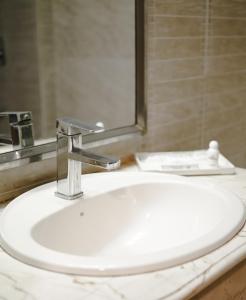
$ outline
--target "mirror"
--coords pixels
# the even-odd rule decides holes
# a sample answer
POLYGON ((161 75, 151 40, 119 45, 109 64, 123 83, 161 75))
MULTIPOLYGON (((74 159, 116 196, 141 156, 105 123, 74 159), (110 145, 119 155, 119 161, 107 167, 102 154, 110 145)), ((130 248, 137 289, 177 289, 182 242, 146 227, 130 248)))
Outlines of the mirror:
MULTIPOLYGON (((138 0, 31 0, 0 0, 0 112, 13 111, 31 111, 32 115, 33 132, 35 145, 53 140, 55 136, 55 119, 64 116, 69 116, 90 124, 101 122, 104 126, 106 132, 92 136, 88 141, 97 140, 143 130, 145 125, 143 88, 144 72, 144 19, 144 1, 138 0)), ((0 115, 0 136, 11 136, 9 119, 0 115)), ((7 145, 2 138, 2 152, 14 150, 11 145, 7 145)))

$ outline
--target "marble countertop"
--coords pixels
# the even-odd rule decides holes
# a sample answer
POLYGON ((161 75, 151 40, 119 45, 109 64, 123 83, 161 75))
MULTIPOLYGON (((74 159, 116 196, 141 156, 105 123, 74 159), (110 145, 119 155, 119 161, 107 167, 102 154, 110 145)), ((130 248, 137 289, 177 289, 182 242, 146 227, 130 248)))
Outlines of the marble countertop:
MULTIPOLYGON (((241 231, 231 240, 223 246, 203 257, 182 265, 160 271, 136 275, 117 277, 90 277, 76 276, 56 273, 43 270, 27 265, 16 260, 7 254, 0 247, 0 300, 36 300, 40 299, 51 300, 74 300, 78 299, 95 300, 134 300, 187 299, 203 289, 236 265, 246 258, 246 224, 241 231)), ((237 175, 210 176, 192 177, 191 180, 197 181, 212 182, 230 190, 243 200, 246 206, 246 170, 242 169, 237 169, 237 175)), ((136 170, 136 167, 130 167, 130 170, 136 170)), ((0 213, 4 206, 0 206, 0 213)))

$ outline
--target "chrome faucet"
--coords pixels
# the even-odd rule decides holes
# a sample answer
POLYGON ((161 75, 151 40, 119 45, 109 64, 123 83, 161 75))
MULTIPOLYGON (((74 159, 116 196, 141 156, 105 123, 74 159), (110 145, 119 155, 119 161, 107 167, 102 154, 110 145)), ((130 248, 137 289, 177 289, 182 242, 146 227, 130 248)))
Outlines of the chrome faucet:
POLYGON ((80 121, 65 117, 57 119, 56 125, 57 129, 57 189, 56 196, 66 199, 75 199, 80 197, 83 193, 81 189, 81 182, 82 162, 92 165, 95 165, 110 170, 118 168, 121 165, 119 160, 97 155, 86 151, 82 149, 82 137, 84 134, 101 132, 103 128, 96 126, 89 126, 81 123, 80 121))
POLYGON ((7 144, 11 144, 16 148, 20 148, 32 146, 34 145, 33 132, 32 119, 32 115, 30 111, 14 111, 12 112, 0 112, 0 117, 8 117, 11 135, 10 137, 2 134, 0 136, 0 143, 7 144))

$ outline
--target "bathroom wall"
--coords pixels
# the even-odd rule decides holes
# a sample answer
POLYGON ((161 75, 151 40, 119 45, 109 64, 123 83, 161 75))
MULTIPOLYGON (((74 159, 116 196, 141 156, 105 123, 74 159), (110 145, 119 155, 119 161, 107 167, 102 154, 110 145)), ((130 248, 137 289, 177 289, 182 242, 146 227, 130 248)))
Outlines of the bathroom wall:
POLYGON ((226 0, 147 0, 146 5, 147 19, 146 23, 147 45, 147 64, 146 68, 147 84, 148 124, 148 133, 143 142, 143 149, 156 151, 165 150, 194 149, 206 147, 211 139, 217 139, 221 145, 221 151, 238 166, 245 167, 246 163, 246 67, 246 1, 226 0))

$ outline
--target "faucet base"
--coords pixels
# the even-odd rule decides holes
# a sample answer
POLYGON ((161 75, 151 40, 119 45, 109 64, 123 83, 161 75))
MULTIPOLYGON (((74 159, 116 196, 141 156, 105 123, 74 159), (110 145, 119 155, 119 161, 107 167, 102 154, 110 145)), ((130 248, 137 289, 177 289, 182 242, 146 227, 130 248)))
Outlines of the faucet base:
POLYGON ((72 200, 82 197, 83 193, 83 192, 78 193, 73 195, 67 195, 57 192, 55 192, 55 196, 59 197, 60 198, 68 200, 72 200))

